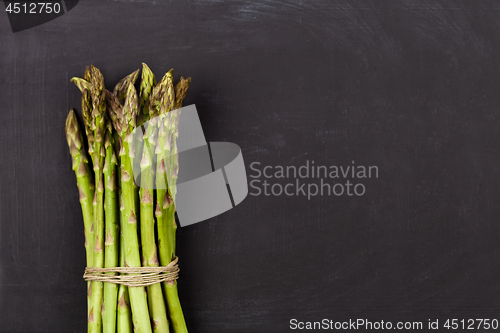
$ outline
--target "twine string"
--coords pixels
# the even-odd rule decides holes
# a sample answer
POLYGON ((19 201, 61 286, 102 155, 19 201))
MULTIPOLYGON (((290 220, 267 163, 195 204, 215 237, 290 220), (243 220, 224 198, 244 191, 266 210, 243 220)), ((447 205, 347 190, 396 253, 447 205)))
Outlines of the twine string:
POLYGON ((124 285, 128 287, 141 287, 163 282, 166 281, 173 281, 177 279, 179 271, 178 262, 178 257, 174 257, 176 258, 166 266, 154 267, 118 267, 106 268, 86 267, 83 277, 85 281, 92 281, 105 282, 124 285), (125 274, 127 275, 120 275, 120 273, 125 274))

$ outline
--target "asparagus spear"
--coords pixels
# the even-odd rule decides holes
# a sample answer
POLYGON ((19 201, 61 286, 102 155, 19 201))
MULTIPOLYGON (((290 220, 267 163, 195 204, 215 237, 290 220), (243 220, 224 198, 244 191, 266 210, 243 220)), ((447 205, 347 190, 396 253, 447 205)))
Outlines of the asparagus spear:
POLYGON ((149 67, 144 63, 142 63, 143 67, 141 77, 140 92, 139 96, 140 104, 140 112, 138 118, 138 126, 140 126, 144 123, 149 120, 149 98, 153 88, 157 83, 154 75, 149 67))
MULTIPOLYGON (((153 176, 152 168, 153 162, 153 148, 150 142, 151 137, 145 136, 144 141, 145 146, 141 163, 141 187, 140 191, 141 203, 140 201, 141 240, 143 259, 143 266, 157 267, 159 264, 157 253, 155 238, 153 204, 153 176)), ((169 332, 169 324, 167 320, 167 316, 165 304, 162 293, 161 285, 154 284, 147 287, 149 308, 154 332, 161 333, 169 332)))
MULTIPOLYGON (((83 137, 74 110, 71 110, 68 115, 65 128, 66 136, 72 159, 72 167, 75 173, 80 197, 80 201, 84 223, 84 228, 87 266, 92 266, 93 258, 93 245, 91 233, 93 222, 93 214, 92 199, 94 196, 94 184, 88 164, 88 160, 84 150, 83 149, 83 137)), ((89 289, 90 284, 89 282, 88 287, 89 289)))
MULTIPOLYGON (((116 171, 117 161, 112 140, 111 128, 108 127, 104 140, 105 152, 106 150, 105 163, 103 168, 105 187, 105 199, 104 203, 105 213, 105 228, 106 232, 105 245, 105 268, 117 267, 119 258, 118 253, 118 243, 119 223, 116 178, 116 171)), ((111 283, 104 283, 104 301, 102 311, 103 333, 116 333, 116 317, 118 290, 118 285, 111 283)), ((111 126, 111 122, 108 120, 109 126, 111 126)))
MULTIPOLYGON (((164 135, 159 135, 159 145, 164 148, 159 150, 162 155, 164 150, 169 156, 158 156, 157 174, 161 173, 165 174, 165 169, 170 173, 169 182, 169 194, 162 190, 157 190, 157 198, 158 234, 160 244, 162 244, 160 250, 160 261, 162 266, 168 265, 175 257, 175 233, 177 227, 175 221, 175 207, 173 203, 175 196, 175 182, 178 173, 178 169, 176 145, 178 117, 178 115, 171 115, 167 121, 163 122, 165 127, 164 135)), ((180 302, 178 296, 177 281, 165 281, 163 285, 167 300, 170 318, 175 333, 185 333, 187 330, 180 302)), ((190 78, 187 79, 181 78, 181 80, 172 91, 171 94, 175 94, 175 100, 171 109, 181 107, 190 83, 190 78)), ((157 180, 161 181, 161 177, 157 176, 157 180)), ((157 182, 158 188, 162 187, 157 182)))
POLYGON ((120 285, 118 294, 119 296, 118 300, 117 317, 117 333, 133 333, 133 328, 132 315, 130 309, 129 291, 127 286, 120 285))
MULTIPOLYGON (((168 97, 164 99, 168 104, 162 108, 158 108, 159 117, 158 126, 158 141, 156 153, 157 157, 157 161, 156 168, 157 176, 156 180, 157 194, 156 215, 158 223, 158 234, 161 260, 163 255, 162 265, 165 266, 167 259, 163 254, 168 253, 172 245, 169 235, 165 234, 166 229, 165 222, 166 217, 162 212, 161 208, 164 202, 167 191, 166 165, 164 151, 167 134, 165 126, 167 122, 166 114, 173 109, 175 101, 175 92, 173 87, 172 70, 170 70, 161 81, 167 81, 165 92, 159 91, 162 95, 168 97)), ((152 99, 151 105, 156 105, 157 103, 153 102, 153 97, 152 99)))
POLYGON ((115 87, 113 91, 113 94, 117 96, 121 104, 125 101, 128 88, 129 84, 130 84, 134 85, 138 77, 139 73, 139 69, 121 79, 115 87))
MULTIPOLYGON (((102 74, 97 68, 92 65, 90 69, 90 89, 92 100, 91 126, 94 136, 94 157, 93 161, 94 169, 96 190, 93 203, 95 223, 94 228, 94 241, 95 239, 93 266, 101 268, 104 267, 104 195, 103 172, 105 153, 103 142, 105 132, 106 114, 106 107, 104 91, 104 80, 102 74)), ((103 282, 93 281, 91 287, 91 303, 88 321, 88 330, 92 333, 100 333, 102 330, 102 312, 101 312, 103 293, 103 282)))
POLYGON ((162 213, 161 207, 163 203, 167 189, 166 174, 166 167, 164 157, 164 152, 161 148, 164 146, 166 137, 165 128, 165 114, 173 108, 175 96, 173 91, 172 68, 162 79, 158 85, 154 89, 148 102, 150 110, 149 109, 150 118, 159 115, 157 118, 158 133, 156 155, 156 164, 155 162, 156 174, 157 201, 155 213, 158 224, 158 245, 160 254, 160 258, 165 251, 166 247, 171 247, 171 242, 160 231, 164 231, 165 217, 162 213), (164 95, 168 98, 163 98, 165 105, 162 106, 161 100, 164 95))
MULTIPOLYGON (((133 328, 132 315, 130 307, 130 303, 128 287, 120 284, 118 292, 117 317, 117 333, 133 333, 133 328)), ((120 267, 125 267, 124 235, 123 232, 124 227, 123 224, 125 220, 123 219, 124 209, 120 186, 118 186, 118 190, 120 201, 120 209, 119 207, 120 215, 120 240, 119 263, 120 267)), ((111 111, 114 110, 119 103, 117 97, 105 89, 108 105, 108 114, 111 120, 114 113, 111 111), (108 97, 113 96, 115 101, 117 104, 114 106, 110 106, 108 97)), ((112 131, 114 138, 115 151, 120 151, 120 138, 116 131, 112 131)), ((120 160, 118 157, 118 165, 120 165, 120 160)), ((119 181, 117 185, 121 185, 119 181)), ((113 124, 112 120, 111 124, 113 124)))
MULTIPOLYGON (((139 73, 139 69, 128 75, 119 81, 114 88, 113 93, 116 96, 119 103, 122 104, 124 103, 126 96, 129 83, 130 84, 134 85, 138 77, 139 73)), ((138 154, 139 158, 142 154, 141 150, 142 146, 140 142, 134 142, 131 146, 130 153, 129 153, 131 157, 135 157, 135 151, 139 149, 138 154)), ((134 182, 135 196, 135 200, 136 208, 139 207, 139 194, 138 187, 134 182)), ((139 218, 140 211, 137 210, 138 214, 137 218, 139 218)), ((139 136, 134 136, 135 139, 139 136)))
MULTIPOLYGON (((118 295, 117 327, 117 333, 133 333, 132 313, 131 315, 128 287, 120 284, 118 295)), ((120 230, 120 268, 125 266, 124 236, 123 231, 124 227, 125 219, 123 218, 124 210, 123 200, 120 200, 120 230)), ((121 199, 121 192, 120 197, 121 199)))
MULTIPOLYGON (((167 135, 165 126, 166 120, 165 112, 160 115, 161 120, 158 125, 159 129, 157 157, 157 176, 156 180, 157 190, 157 200, 155 213, 158 223, 158 241, 161 265, 164 266, 170 263, 172 257, 173 243, 169 233, 167 231, 166 220, 167 216, 163 212, 163 205, 166 205, 168 200, 167 189, 166 165, 164 151, 167 135)), ((175 102, 175 93, 173 89, 173 83, 170 79, 169 94, 173 102, 169 104, 169 109, 164 111, 168 112, 173 109, 175 102)), ((169 307, 171 302, 168 298, 168 295, 165 290, 165 293, 169 307)), ((174 318, 170 312, 170 318, 173 325, 174 325, 174 318)))
POLYGON ((92 129, 92 109, 93 111, 92 103, 92 99, 90 90, 90 86, 91 74, 90 69, 87 65, 83 78, 87 82, 86 89, 82 89, 78 83, 77 85, 80 89, 82 93, 82 114, 84 122, 86 134, 89 146, 89 154, 93 160, 94 156, 93 157, 94 150, 94 137, 92 129))
POLYGON ((92 126, 92 109, 93 111, 91 94, 90 71, 88 66, 84 75, 84 79, 79 78, 75 77, 70 80, 78 87, 82 94, 81 102, 83 121, 84 119, 84 125, 89 147, 89 154, 93 161, 94 157, 94 138, 92 126))
MULTIPOLYGON (((121 174, 121 186, 123 206, 123 220, 124 244, 125 260, 124 265, 131 267, 141 267, 141 262, 139 250, 139 244, 137 232, 137 214, 135 204, 135 194, 132 163, 130 155, 132 135, 130 135, 136 125, 136 120, 138 109, 137 93, 133 85, 130 82, 127 88, 125 103, 122 109, 113 101, 108 105, 113 105, 111 111, 114 128, 120 136, 121 142, 120 156, 121 174)), ((130 287, 129 292, 133 323, 136 333, 152 333, 149 321, 149 313, 148 309, 147 298, 144 287, 130 287)), ((106 93, 108 100, 112 100, 111 95, 106 93)))
MULTIPOLYGON (((90 92, 91 86, 89 81, 90 79, 90 71, 87 66, 84 76, 84 79, 74 78, 71 81, 75 83, 82 93, 81 104, 85 130, 87 136, 89 153, 93 161, 94 158, 94 139, 93 132, 91 128, 91 122, 92 102, 90 92)), ((94 233, 93 223, 91 224, 86 232, 87 267, 93 266, 94 233)), ((87 316, 89 316, 91 308, 90 298, 91 299, 92 284, 89 280, 87 284, 87 295, 88 311, 87 316)))
MULTIPOLYGON (((157 133, 156 121, 150 119, 144 140, 144 145, 143 156, 141 162, 141 180, 142 186, 140 191, 141 199, 141 239, 143 258, 143 266, 148 266, 157 267, 159 264, 155 239, 153 188, 154 180, 154 173, 156 166, 154 157, 157 133)), ((167 318, 167 312, 162 292, 161 285, 155 284, 148 287, 148 300, 151 318, 155 332, 169 332, 169 326, 167 318)), ((164 80, 161 81, 158 87, 155 91, 158 95, 152 95, 154 100, 160 100, 159 108, 164 109, 164 104, 170 102, 164 101, 161 105, 161 97, 169 85, 172 86, 171 74, 171 70, 164 80)))
MULTIPOLYGON (((169 138, 172 140, 165 142, 165 150, 172 150, 169 156, 168 163, 169 161, 168 167, 171 172, 171 181, 175 182, 168 188, 173 192, 169 194, 175 199, 176 184, 175 184, 178 174, 179 168, 178 164, 177 145, 178 129, 178 125, 180 113, 178 113, 171 117, 169 124, 170 134, 169 138)), ((182 104, 185 97, 191 81, 191 78, 184 79, 182 76, 180 80, 175 87, 175 102, 174 109, 182 108, 182 104)), ((173 207, 174 213, 173 211, 172 216, 175 214, 175 207, 173 207)), ((174 246, 175 246, 175 241, 173 242, 174 246)))
POLYGON ((91 87, 91 76, 89 67, 86 67, 83 79, 79 78, 72 78, 71 81, 78 87, 82 94, 81 104, 82 110, 82 114, 84 122, 85 132, 87 137, 89 148, 89 154, 93 160, 94 158, 94 139, 92 127, 92 114, 93 106, 92 108, 91 87))
POLYGON ((187 93, 187 91, 191 82, 191 78, 189 77, 186 79, 183 78, 185 77, 181 77, 179 82, 176 84, 175 89, 175 105, 174 109, 178 109, 182 107, 182 105, 187 93))
MULTIPOLYGON (((179 113, 170 118, 168 129, 169 128, 167 139, 165 142, 164 150, 169 152, 167 160, 167 169, 170 173, 169 180, 169 192, 163 203, 163 213, 166 219, 165 228, 166 237, 170 243, 168 255, 165 260, 173 260, 175 256, 176 232, 177 226, 175 222, 175 210, 174 200, 176 193, 176 184, 179 168, 178 164, 177 147, 179 113)), ((181 108, 191 81, 191 78, 184 79, 182 76, 175 88, 175 102, 174 109, 178 109, 181 108)))

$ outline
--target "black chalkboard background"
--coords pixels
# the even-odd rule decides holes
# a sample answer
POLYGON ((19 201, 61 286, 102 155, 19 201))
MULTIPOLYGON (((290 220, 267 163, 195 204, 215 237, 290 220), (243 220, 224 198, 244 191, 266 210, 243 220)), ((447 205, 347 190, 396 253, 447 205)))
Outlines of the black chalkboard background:
POLYGON ((185 104, 196 104, 207 140, 235 142, 242 148, 248 175, 255 175, 249 164, 300 166, 313 159, 317 165, 374 165, 379 167, 379 177, 365 180, 365 196, 313 196, 248 196, 242 204, 221 216, 178 230, 178 243, 181 271, 179 291, 190 332, 289 332, 291 318, 303 321, 365 319, 376 321, 418 321, 479 318, 500 319, 500 2, 493 1, 216 1, 82 1, 70 12, 44 25, 13 34, 5 13, 0 14, 0 278, 0 332, 86 332, 86 285, 82 278, 85 262, 83 227, 76 184, 64 135, 64 121, 71 106, 80 111, 79 90, 68 81, 72 76, 82 76, 85 66, 92 63, 103 70, 108 88, 146 61, 158 77, 174 66, 175 78, 190 75, 193 79, 185 104))

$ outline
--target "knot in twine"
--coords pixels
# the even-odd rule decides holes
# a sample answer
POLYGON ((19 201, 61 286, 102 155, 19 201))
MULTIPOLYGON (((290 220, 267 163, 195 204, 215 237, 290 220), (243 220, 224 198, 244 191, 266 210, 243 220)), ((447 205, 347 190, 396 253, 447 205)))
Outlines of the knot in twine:
POLYGON ((178 262, 178 257, 174 257, 176 258, 166 266, 154 267, 118 267, 106 268, 86 267, 83 277, 86 281, 92 281, 105 282, 124 285, 128 287, 141 287, 163 282, 166 281, 173 281, 177 279, 180 270, 177 264, 178 262), (119 275, 119 273, 123 273, 128 275, 119 275), (105 274, 107 273, 114 273, 112 274, 105 274))

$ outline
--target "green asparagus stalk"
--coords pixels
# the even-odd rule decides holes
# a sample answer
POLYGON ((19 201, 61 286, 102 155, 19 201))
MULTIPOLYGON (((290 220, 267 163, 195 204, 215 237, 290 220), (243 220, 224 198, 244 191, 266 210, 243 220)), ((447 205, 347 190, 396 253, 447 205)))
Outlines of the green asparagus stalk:
MULTIPOLYGON (((128 86, 130 84, 134 85, 139 75, 139 69, 121 79, 118 83, 114 88, 113 93, 117 98, 120 104, 123 104, 126 98, 128 86)), ((135 142, 131 145, 130 154, 131 157, 135 157, 136 152, 139 157, 143 155, 141 150, 142 146, 140 142, 135 142)), ((136 183, 134 183, 135 192, 135 200, 136 208, 139 207, 139 189, 136 183)), ((141 211, 137 210, 137 218, 139 219, 140 212, 141 211)), ((134 136, 135 139, 139 136, 134 136)))
MULTIPOLYGON (((75 83, 82 93, 81 104, 85 130, 88 142, 88 151, 92 161, 94 158, 94 139, 93 132, 91 128, 91 122, 92 102, 90 92, 91 87, 89 82, 90 78, 90 71, 87 66, 84 76, 84 79, 74 78, 71 81, 75 83)), ((89 267, 93 266, 94 233, 93 224, 86 233, 87 255, 87 266, 89 267)), ((91 284, 90 280, 87 284, 87 299, 88 307, 87 316, 89 316, 91 308, 90 298, 91 299, 91 284)))
MULTIPOLYGON (((154 146, 161 146, 156 142, 159 138, 159 132, 163 139, 164 137, 164 127, 160 127, 157 131, 156 126, 162 125, 164 121, 164 114, 170 110, 173 104, 172 83, 172 70, 170 70, 152 90, 143 110, 145 119, 150 119, 148 129, 154 129, 156 133, 156 139, 151 139, 152 151, 155 151, 155 157, 152 168, 153 172, 157 172, 157 163, 162 160, 162 151, 157 152, 154 146), (171 98, 162 98, 165 96, 170 97, 171 98), (161 114, 161 117, 156 117, 161 114)), ((156 179, 157 184, 156 188, 157 196, 164 196, 166 189, 166 184, 164 180, 165 176, 165 168, 160 168, 159 178, 156 179)), ((160 237, 159 240, 158 245, 161 249, 168 244, 165 240, 160 237)), ((164 222, 161 218, 161 209, 159 216, 157 211, 154 212, 157 217, 158 227, 164 222)))
POLYGON ((128 287, 124 286, 125 285, 120 285, 118 294, 119 296, 118 300, 117 317, 117 333, 132 333, 133 331, 132 315, 130 309, 130 304, 128 287))
MULTIPOLYGON (((94 234, 95 243, 94 248, 94 267, 104 268, 104 240, 105 236, 104 211, 104 186, 103 171, 105 156, 105 150, 103 142, 105 133, 106 115, 106 105, 104 91, 104 79, 101 72, 95 67, 91 66, 90 70, 92 105, 92 113, 91 124, 94 136, 94 161, 93 159, 96 189, 94 199, 94 215, 95 219, 94 234)), ((103 282, 92 281, 91 302, 91 308, 88 320, 88 329, 90 333, 98 333, 102 332, 102 315, 103 293, 103 282)))
POLYGON ((92 127, 92 109, 93 111, 92 102, 91 91, 90 86, 91 74, 90 69, 87 65, 83 78, 86 82, 86 90, 78 84, 77 85, 80 89, 82 93, 82 114, 84 122, 84 125, 89 147, 89 154, 93 161, 94 157, 94 137, 92 127))
MULTIPOLYGON (((154 151, 154 146, 150 139, 154 138, 155 131, 149 130, 155 126, 150 125, 145 133, 152 134, 153 137, 146 135, 144 139, 144 145, 143 156, 141 162, 141 185, 140 194, 141 200, 140 202, 141 240, 143 259, 143 266, 157 267, 159 264, 155 239, 154 210, 153 203, 153 181, 154 175, 152 171, 154 151)), ((169 324, 167 318, 166 306, 164 301, 160 284, 154 284, 147 287, 149 309, 154 333, 169 333, 169 324)))
MULTIPOLYGON (((83 137, 74 110, 71 110, 68 115, 65 128, 66 136, 72 159, 72 167, 75 173, 80 197, 80 201, 84 223, 84 228, 86 255, 87 266, 90 267, 93 265, 93 239, 92 235, 93 217, 93 212, 92 199, 94 196, 94 182, 88 164, 88 160, 83 147, 83 137)), ((86 288, 90 289, 90 282, 86 288)))
MULTIPOLYGON (((153 196, 154 172, 156 168, 154 156, 156 136, 156 120, 151 120, 146 130, 143 147, 144 151, 142 155, 141 164, 141 182, 143 185, 140 191, 141 203, 140 202, 141 239, 143 259, 143 266, 159 266, 158 258, 155 240, 153 196)), ((148 303, 154 332, 169 332, 169 327, 166 308, 160 284, 156 284, 147 287, 148 293, 148 303)), ((143 108, 141 113, 144 119, 149 119, 144 116, 144 107, 146 104, 143 99, 147 95, 151 95, 152 87, 152 83, 154 83, 154 76, 147 66, 143 65, 145 69, 141 83, 141 99, 143 108)), ((155 99, 157 107, 161 107, 161 98, 165 89, 167 81, 162 80, 155 91, 155 99)))
MULTIPOLYGON (((173 203, 175 198, 175 181, 177 177, 178 171, 176 144, 176 139, 178 135, 177 127, 178 121, 178 115, 171 115, 167 122, 162 122, 165 128, 163 135, 159 135, 159 145, 164 148, 159 150, 160 154, 166 152, 169 156, 158 156, 157 174, 164 173, 166 168, 170 175, 168 181, 169 194, 159 190, 157 192, 157 202, 158 230, 159 243, 163 244, 160 250, 160 259, 161 265, 166 266, 175 258, 175 235, 177 226, 175 222, 175 207, 173 203)), ((187 329, 180 302, 178 297, 177 282, 175 281, 167 281, 163 283, 164 291, 167 298, 170 319, 175 333, 187 333, 187 329)), ((190 78, 187 79, 181 78, 181 80, 172 91, 171 94, 175 94, 175 99, 171 109, 182 107, 182 103, 184 99, 190 83, 190 78)), ((161 180, 162 177, 156 177, 161 180)))
POLYGON ((137 70, 120 80, 113 90, 113 94, 118 97, 118 100, 123 104, 126 98, 129 84, 130 84, 134 85, 139 75, 139 69, 137 69, 137 70))
MULTIPOLYGON (((169 118, 167 139, 164 143, 164 151, 168 151, 168 155, 166 158, 166 169, 170 172, 168 183, 169 181, 169 192, 163 202, 162 215, 165 215, 165 229, 163 233, 168 241, 169 243, 168 254, 165 258, 166 261, 173 260, 175 256, 176 232, 177 226, 175 222, 175 209, 174 200, 176 193, 176 181, 178 173, 178 168, 177 143, 179 114, 175 114, 169 118)), ((174 109, 178 109, 182 107, 182 104, 187 92, 191 79, 184 79, 182 76, 175 88, 175 100, 174 109)))
MULTIPOLYGON (((179 114, 172 118, 170 122, 171 126, 170 127, 168 140, 165 143, 165 151, 171 151, 168 160, 168 168, 170 171, 169 198, 164 202, 163 209, 166 215, 167 223, 166 223, 168 238, 171 243, 170 251, 171 259, 172 261, 175 257, 176 232, 177 226, 175 222, 175 208, 174 201, 176 194, 176 182, 178 175, 179 167, 178 162, 177 145, 179 114)), ((175 88, 175 102, 174 109, 182 108, 182 104, 184 100, 191 81, 191 78, 184 79, 182 76, 175 88)))
POLYGON ((162 79, 159 84, 155 87, 148 103, 150 107, 150 117, 158 115, 157 119, 158 133, 156 155, 156 184, 157 200, 155 214, 158 225, 158 244, 160 256, 162 266, 165 266, 164 262, 166 262, 165 253, 169 253, 172 243, 166 231, 165 221, 166 215, 162 214, 162 206, 167 192, 166 169, 163 147, 164 147, 166 138, 165 125, 166 114, 173 108, 175 101, 175 97, 173 88, 172 69, 162 79), (162 96, 167 96, 163 100, 166 104, 162 106, 161 101, 162 96))
POLYGON ((149 114, 149 98, 154 87, 157 83, 154 75, 149 67, 144 63, 142 63, 143 67, 141 77, 140 92, 139 96, 140 104, 140 112, 138 116, 138 126, 140 126, 146 122, 150 119, 149 114))
MULTIPOLYGON (((130 307, 130 303, 128 287, 120 284, 118 292, 117 317, 117 333, 133 333, 133 328, 132 315, 130 307)), ((124 225, 124 209, 120 186, 118 186, 118 189, 120 201, 120 240, 119 263, 120 267, 125 267, 124 235, 123 233, 124 225)), ((120 151, 120 138, 116 131, 113 131, 114 137, 115 151, 120 151)), ((108 104, 108 115, 112 118, 114 108, 108 104)), ((108 91, 105 91, 108 103, 109 103, 108 97, 111 96, 115 97, 116 102, 118 98, 108 91)), ((118 157, 118 165, 120 165, 120 160, 118 157)), ((117 185, 120 185, 119 181, 117 185)))
MULTIPOLYGON (((114 128, 120 136, 121 142, 120 156, 121 176, 121 186, 123 206, 123 227, 124 239, 125 267, 141 267, 141 261, 139 247, 139 242, 137 232, 137 214, 135 202, 135 193, 132 163, 130 154, 131 150, 132 138, 131 134, 136 125, 136 120, 138 109, 138 100, 137 93, 133 85, 129 83, 126 94, 125 102, 122 109, 115 101, 109 102, 112 98, 109 93, 107 95, 109 105, 113 105, 111 111, 114 128)), ((129 292, 133 323, 135 333, 152 333, 149 318, 149 313, 146 293, 144 287, 130 287, 129 292)))
MULTIPOLYGON (((105 268, 117 267, 119 261, 119 250, 118 246, 119 234, 119 216, 116 177, 116 173, 117 161, 112 140, 111 128, 107 128, 104 143, 106 155, 103 169, 105 186, 105 197, 104 201, 105 215, 105 228, 106 232, 105 245, 105 268)), ((103 333, 116 333, 116 317, 118 290, 118 285, 111 283, 104 283, 104 301, 102 309, 103 333)))
MULTIPOLYGON (((131 315, 128 287, 120 284, 118 295, 117 323, 117 333, 133 333, 132 313, 131 315)), ((124 236, 123 231, 124 227, 125 219, 123 218, 124 210, 123 200, 120 200, 120 230, 120 267, 125 267, 125 257, 124 236)), ((121 192, 120 197, 121 199, 121 192)))
MULTIPOLYGON (((117 85, 114 88, 112 96, 111 95, 109 91, 106 91, 107 97, 112 99, 114 104, 119 105, 121 106, 124 102, 126 97, 128 86, 130 84, 134 85, 138 77, 139 71, 139 69, 128 75, 119 81, 117 85)), ((116 140, 118 135, 115 131, 116 138, 116 140)))
POLYGON ((183 102, 186 96, 187 92, 188 89, 191 82, 191 78, 189 77, 186 79, 183 78, 185 77, 181 77, 179 82, 176 84, 175 89, 175 105, 174 109, 177 109, 182 108, 183 102))
POLYGON ((84 122, 85 132, 87 137, 89 149, 89 154, 93 161, 94 157, 94 137, 92 127, 92 114, 93 106, 92 108, 91 87, 91 76, 89 67, 86 67, 83 79, 78 78, 74 78, 71 80, 80 90, 82 94, 81 103, 82 110, 82 114, 84 122))
MULTIPOLYGON (((177 148, 178 126, 179 121, 180 113, 176 113, 170 120, 169 133, 170 142, 168 139, 165 143, 165 147, 166 151, 171 151, 168 161, 168 169, 171 170, 170 176, 171 180, 169 181, 174 182, 169 188, 172 193, 169 194, 175 199, 176 191, 176 185, 175 183, 177 179, 179 168, 178 161, 177 148)), ((175 102, 174 109, 182 108, 182 104, 184 100, 191 81, 191 78, 184 79, 182 76, 180 80, 175 87, 175 102)), ((175 213, 175 207, 172 207, 173 210, 172 217, 175 213)), ((175 241, 174 244, 175 247, 175 241)))
MULTIPOLYGON (((87 88, 82 91, 82 113, 84 121, 85 129, 87 135, 88 147, 88 151, 90 156, 93 161, 94 159, 94 137, 90 122, 92 109, 92 102, 90 92, 87 88)), ((93 250, 95 245, 94 232, 93 224, 89 231, 88 240, 88 251, 91 253, 87 254, 92 258, 87 263, 88 268, 89 267, 93 266, 93 250)), ((87 295, 88 311, 87 316, 89 316, 91 308, 91 300, 92 288, 91 290, 92 283, 89 281, 87 284, 87 295)), ((89 71, 87 66, 85 77, 89 71)))
POLYGON ((94 157, 94 137, 92 127, 92 109, 93 111, 91 94, 90 71, 88 66, 84 75, 84 79, 79 78, 75 77, 70 80, 78 87, 82 94, 81 102, 83 121, 84 119, 84 125, 89 147, 89 154, 93 161, 94 157))
MULTIPOLYGON (((162 266, 167 266, 163 262, 172 261, 167 259, 172 257, 168 255, 166 256, 163 254, 171 252, 172 244, 170 237, 165 231, 167 230, 165 223, 166 215, 162 213, 162 206, 165 200, 167 191, 166 165, 165 160, 164 148, 167 136, 165 125, 166 125, 166 114, 173 109, 175 101, 175 93, 173 85, 172 70, 170 70, 164 77, 162 80, 166 82, 166 88, 157 93, 168 97, 164 99, 168 104, 164 107, 158 107, 157 113, 159 114, 158 129, 158 141, 156 153, 157 157, 156 171, 157 175, 156 181, 157 193, 156 215, 158 223, 158 233, 160 252, 160 257, 162 266)), ((151 100, 151 105, 158 105, 158 103, 154 101, 154 94, 151 100)), ((151 110, 151 114, 154 114, 155 110, 151 110)))

